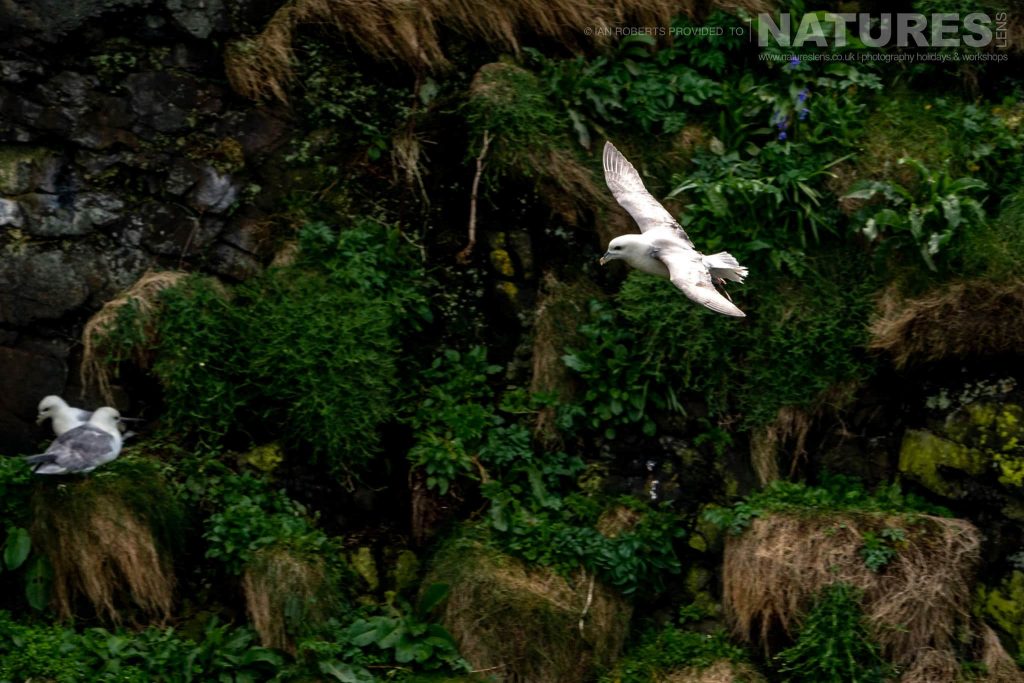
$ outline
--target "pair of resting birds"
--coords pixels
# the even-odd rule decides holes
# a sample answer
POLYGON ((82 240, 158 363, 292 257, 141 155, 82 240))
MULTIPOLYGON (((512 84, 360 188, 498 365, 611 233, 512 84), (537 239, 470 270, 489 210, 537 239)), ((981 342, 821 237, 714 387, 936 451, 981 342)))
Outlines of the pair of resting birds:
POLYGON ((37 474, 56 474, 87 473, 117 458, 121 450, 123 439, 120 428, 122 418, 114 407, 102 407, 92 412, 70 406, 58 396, 51 395, 43 398, 38 407, 38 425, 49 418, 56 438, 44 453, 25 457, 26 462, 33 466, 33 472, 37 474))

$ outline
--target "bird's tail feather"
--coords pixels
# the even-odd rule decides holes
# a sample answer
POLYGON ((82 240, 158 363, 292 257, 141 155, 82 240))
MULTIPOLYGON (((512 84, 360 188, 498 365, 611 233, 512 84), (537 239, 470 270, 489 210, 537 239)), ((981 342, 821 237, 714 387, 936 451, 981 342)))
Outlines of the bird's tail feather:
POLYGON ((703 262, 713 276, 730 280, 737 282, 743 282, 748 273, 748 269, 740 264, 737 259, 727 252, 719 252, 714 254, 708 255, 703 257, 703 262))

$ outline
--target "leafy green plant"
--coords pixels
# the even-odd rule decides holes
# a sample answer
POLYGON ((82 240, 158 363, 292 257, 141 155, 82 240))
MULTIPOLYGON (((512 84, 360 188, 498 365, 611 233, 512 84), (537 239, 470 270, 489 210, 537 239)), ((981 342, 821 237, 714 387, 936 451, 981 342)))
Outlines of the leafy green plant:
POLYGON ((859 181, 843 198, 848 199, 870 200, 878 196, 883 198, 882 204, 869 203, 859 211, 859 230, 871 241, 897 246, 908 242, 916 247, 927 265, 933 271, 937 270, 934 257, 950 243, 958 231, 972 230, 986 221, 981 199, 975 198, 972 194, 987 190, 989 186, 981 180, 969 176, 953 179, 947 167, 940 171, 932 171, 915 159, 901 158, 898 162, 914 169, 919 177, 917 183, 911 187, 890 181, 859 181))
MULTIPOLYGON (((705 512, 706 519, 734 534, 742 533, 756 517, 768 512, 786 512, 808 514, 823 512, 870 512, 904 514, 926 514, 950 517, 952 513, 947 509, 933 505, 913 494, 904 494, 897 483, 881 485, 871 492, 858 480, 842 475, 824 476, 819 486, 811 486, 801 483, 776 481, 731 507, 714 508, 705 512)), ((895 550, 905 538, 903 529, 885 529, 875 540, 873 545, 877 550, 879 559, 889 549, 895 550)), ((889 553, 882 565, 895 555, 889 553)))
POLYGON ((601 432, 607 439, 615 439, 619 428, 639 424, 644 434, 653 435, 656 427, 651 415, 651 411, 669 408, 681 413, 682 407, 671 385, 666 384, 663 392, 656 391, 661 375, 660 356, 644 356, 636 353, 636 333, 625 326, 619 324, 614 310, 602 303, 595 301, 590 304, 590 320, 578 329, 586 344, 577 349, 569 349, 562 361, 583 379, 587 388, 580 402, 581 409, 568 415, 567 423, 601 432))
POLYGON ((223 562, 230 573, 240 575, 255 552, 272 544, 282 544, 290 548, 313 553, 327 550, 329 539, 317 529, 304 509, 281 491, 274 491, 263 481, 248 474, 222 477, 217 484, 219 510, 208 517, 204 524, 203 537, 207 544, 206 557, 223 562))
POLYGON ((802 621, 796 643, 774 657, 783 681, 798 683, 813 681, 820 683, 883 683, 887 678, 890 669, 881 657, 879 649, 864 622, 857 591, 847 584, 837 582, 823 589, 811 610, 802 621))
POLYGON ((392 400, 399 391, 397 372, 402 338, 428 322, 431 313, 422 287, 426 281, 418 256, 396 228, 365 221, 341 232, 319 223, 308 224, 300 234, 301 251, 295 264, 269 270, 235 288, 234 296, 208 278, 191 277, 162 291, 152 320, 146 321, 154 331, 140 342, 137 336, 138 322, 129 314, 109 329, 111 363, 133 358, 136 344, 155 346, 151 371, 163 387, 165 432, 215 450, 225 443, 279 437, 289 446, 304 447, 335 474, 348 478, 379 452, 379 426, 393 415, 392 400))
POLYGON ((362 648, 374 647, 389 653, 394 662, 403 665, 415 663, 424 669, 445 669, 451 671, 469 671, 470 667, 461 657, 452 636, 440 625, 428 621, 430 612, 447 596, 448 588, 447 584, 432 584, 425 591, 415 611, 403 604, 404 610, 389 605, 389 613, 357 620, 348 628, 348 634, 353 644, 362 648))
POLYGON ((487 384, 487 378, 500 370, 500 366, 487 363, 485 347, 475 347, 464 353, 448 348, 422 372, 422 389, 418 403, 407 420, 416 432, 416 441, 408 456, 411 463, 426 473, 428 486, 445 494, 458 477, 470 475, 473 468, 473 461, 485 442, 488 429, 501 424, 501 418, 495 414, 493 391, 487 384))
POLYGON ((660 680, 672 671, 687 668, 703 669, 723 660, 739 663, 746 662, 748 658, 746 651, 732 642, 724 630, 707 633, 687 629, 687 623, 705 616, 698 610, 693 610, 691 606, 684 606, 680 611, 678 619, 659 629, 648 629, 640 637, 638 643, 617 662, 612 670, 601 679, 602 683, 647 683, 653 680, 660 680))
POLYGON ((0 681, 51 680, 57 683, 76 683, 85 679, 102 683, 186 683, 215 680, 227 683, 251 683, 270 680, 285 661, 281 654, 254 644, 254 634, 246 628, 235 628, 212 619, 206 623, 199 639, 188 638, 171 629, 148 628, 137 633, 94 628, 79 632, 63 626, 31 626, 14 622, 8 613, 0 611, 0 681))
POLYGON ((877 534, 870 532, 864 533, 862 537, 863 545, 860 552, 866 566, 873 571, 878 572, 898 555, 900 546, 906 542, 906 531, 900 528, 886 527, 877 534))

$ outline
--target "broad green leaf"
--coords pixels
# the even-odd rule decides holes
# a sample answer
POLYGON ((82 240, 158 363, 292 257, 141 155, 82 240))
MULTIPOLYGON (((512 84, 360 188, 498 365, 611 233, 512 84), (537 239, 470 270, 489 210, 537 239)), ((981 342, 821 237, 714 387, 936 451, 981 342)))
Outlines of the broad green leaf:
POLYGON ((20 527, 15 527, 10 529, 5 543, 4 552, 4 563, 9 570, 13 570, 19 567, 26 561, 31 549, 31 540, 27 530, 20 527))

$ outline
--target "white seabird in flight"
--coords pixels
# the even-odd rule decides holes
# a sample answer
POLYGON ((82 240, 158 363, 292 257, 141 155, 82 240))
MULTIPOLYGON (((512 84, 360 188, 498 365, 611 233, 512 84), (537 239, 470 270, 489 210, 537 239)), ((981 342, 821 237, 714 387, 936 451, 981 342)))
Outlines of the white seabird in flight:
POLYGON ((606 142, 603 153, 603 163, 606 182, 616 200, 633 218, 641 230, 641 234, 630 234, 618 236, 610 241, 606 252, 600 260, 601 265, 611 260, 622 259, 633 267, 647 273, 667 278, 689 298, 718 313, 738 317, 745 317, 744 313, 715 287, 724 285, 725 279, 742 283, 748 272, 730 253, 722 252, 705 256, 696 250, 692 242, 677 221, 646 189, 636 169, 610 142, 606 142))
POLYGON ((68 430, 56 438, 43 454, 28 456, 24 459, 33 467, 33 472, 37 474, 53 474, 86 473, 117 458, 122 448, 122 437, 118 427, 120 416, 117 410, 111 407, 102 407, 94 411, 88 422, 68 430))
POLYGON ((55 395, 50 395, 43 398, 38 406, 37 424, 41 424, 49 418, 55 435, 59 436, 73 428, 77 427, 88 422, 93 412, 71 406, 60 397, 55 395))

